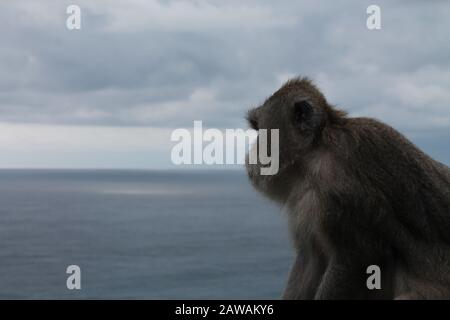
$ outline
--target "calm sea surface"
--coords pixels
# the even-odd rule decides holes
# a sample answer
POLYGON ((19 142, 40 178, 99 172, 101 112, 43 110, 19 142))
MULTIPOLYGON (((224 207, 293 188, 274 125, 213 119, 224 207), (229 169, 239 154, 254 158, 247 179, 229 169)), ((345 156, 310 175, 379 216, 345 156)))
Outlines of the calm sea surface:
POLYGON ((212 299, 235 299, 280 298, 292 259, 292 253, 283 216, 279 214, 280 210, 253 191, 244 173, 239 171, 155 171, 101 170, 0 170, 0 298, 71 298, 212 299), (73 264, 80 266, 82 290, 67 290, 66 285, 66 267, 73 264))

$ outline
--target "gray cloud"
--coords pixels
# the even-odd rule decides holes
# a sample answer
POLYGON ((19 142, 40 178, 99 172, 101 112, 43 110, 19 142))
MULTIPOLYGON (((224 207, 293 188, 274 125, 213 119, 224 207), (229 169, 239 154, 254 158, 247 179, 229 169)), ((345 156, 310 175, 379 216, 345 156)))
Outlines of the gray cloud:
POLYGON ((42 0, 0 3, 0 28, 4 30, 0 47, 0 114, 3 122, 31 122, 53 124, 74 124, 169 127, 192 125, 193 119, 202 119, 208 126, 233 127, 243 125, 243 115, 248 107, 259 103, 291 75, 309 75, 323 88, 331 102, 343 107, 353 114, 378 117, 404 130, 448 129, 450 125, 450 42, 447 37, 450 23, 445 15, 450 8, 449 3, 439 1, 409 4, 403 1, 377 1, 382 10, 382 31, 368 31, 365 25, 366 7, 373 2, 358 0, 332 3, 323 1, 149 1, 75 1, 82 8, 82 31, 68 31, 65 27, 65 9, 69 2, 63 1, 42 0))

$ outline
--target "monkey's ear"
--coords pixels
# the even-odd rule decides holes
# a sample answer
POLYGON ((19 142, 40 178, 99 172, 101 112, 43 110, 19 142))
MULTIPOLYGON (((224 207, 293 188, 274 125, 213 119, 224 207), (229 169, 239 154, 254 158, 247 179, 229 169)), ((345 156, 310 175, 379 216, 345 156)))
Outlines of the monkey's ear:
POLYGON ((303 124, 310 119, 313 113, 313 108, 310 102, 306 99, 303 99, 296 102, 295 101, 294 108, 294 120, 297 125, 301 125, 303 124))

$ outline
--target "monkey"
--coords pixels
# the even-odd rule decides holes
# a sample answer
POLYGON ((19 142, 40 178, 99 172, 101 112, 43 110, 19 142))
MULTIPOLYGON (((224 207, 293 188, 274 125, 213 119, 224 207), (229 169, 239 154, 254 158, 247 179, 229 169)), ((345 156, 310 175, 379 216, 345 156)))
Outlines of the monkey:
MULTIPOLYGON (((403 135, 390 126, 372 118, 351 117, 343 110, 329 103, 316 85, 308 77, 297 77, 288 81, 259 106, 248 111, 247 118, 250 127, 254 129, 279 129, 279 171, 273 175, 260 175, 261 162, 249 163, 247 154, 245 166, 250 180, 255 189, 280 205, 285 213, 295 256, 282 299, 450 299, 450 172, 449 167, 433 159, 418 148, 403 135), (381 273, 381 289, 368 290, 367 282, 367 268, 371 265, 379 266, 381 273)), ((251 148, 257 148, 259 138, 251 148)))

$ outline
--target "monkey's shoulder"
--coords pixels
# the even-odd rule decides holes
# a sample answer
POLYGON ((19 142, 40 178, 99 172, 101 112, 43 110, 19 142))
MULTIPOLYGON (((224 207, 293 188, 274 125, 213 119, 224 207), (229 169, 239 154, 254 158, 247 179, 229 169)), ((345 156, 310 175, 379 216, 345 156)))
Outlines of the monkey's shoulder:
MULTIPOLYGON (((342 129, 340 141, 345 141, 340 146, 333 148, 335 167, 341 169, 336 172, 344 172, 342 179, 346 180, 352 185, 354 189, 366 190, 366 193, 381 192, 387 196, 391 195, 409 201, 417 199, 417 194, 431 194, 434 198, 438 197, 445 199, 450 191, 450 172, 448 167, 431 158, 395 129, 377 120, 368 118, 350 118, 343 131, 342 129)), ((444 201, 444 205, 448 205, 448 199, 444 201)))
POLYGON ((370 118, 349 118, 346 127, 348 129, 345 133, 347 144, 351 146, 347 148, 348 152, 344 155, 348 157, 349 162, 352 166, 356 164, 365 165, 371 165, 377 167, 382 167, 386 170, 391 169, 402 171, 409 171, 410 174, 418 173, 424 170, 428 171, 432 168, 439 171, 443 170, 444 175, 448 175, 449 168, 433 159, 420 149, 405 136, 401 133, 390 126, 380 121, 370 118))

